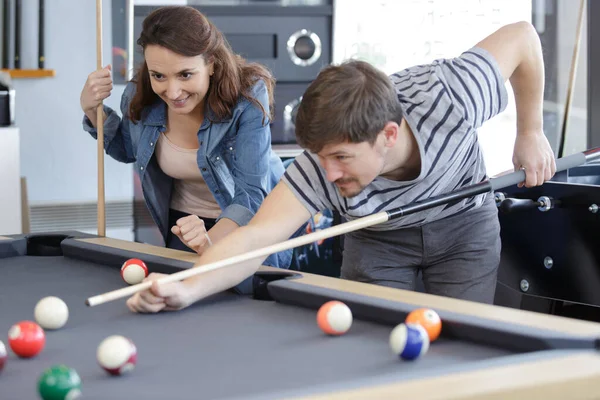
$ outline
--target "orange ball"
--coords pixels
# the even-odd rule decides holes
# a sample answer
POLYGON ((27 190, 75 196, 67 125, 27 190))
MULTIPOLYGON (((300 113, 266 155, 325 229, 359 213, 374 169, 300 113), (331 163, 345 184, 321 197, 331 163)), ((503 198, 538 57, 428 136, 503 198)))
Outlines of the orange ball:
POLYGON ((441 320, 439 316, 434 310, 426 308, 419 308, 409 313, 405 321, 407 323, 411 323, 421 325, 425 329, 429 337, 431 343, 438 338, 441 332, 442 325, 441 320))
POLYGON ((317 323, 321 330, 327 334, 332 335, 341 335, 347 332, 350 328, 352 324, 352 314, 350 308, 345 304, 339 301, 329 301, 321 306, 317 314, 317 323))

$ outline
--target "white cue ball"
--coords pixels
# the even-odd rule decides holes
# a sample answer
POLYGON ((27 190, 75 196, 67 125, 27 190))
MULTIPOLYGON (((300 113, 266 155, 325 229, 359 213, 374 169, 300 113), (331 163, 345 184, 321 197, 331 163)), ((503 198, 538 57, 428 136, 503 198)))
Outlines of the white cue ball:
POLYGON ((69 315, 68 305, 61 299, 54 296, 49 296, 41 299, 36 305, 34 311, 34 317, 37 323, 44 329, 54 330, 62 328, 67 322, 69 315))
POLYGON ((133 342, 129 339, 120 335, 113 335, 104 339, 99 345, 97 349, 97 360, 101 367, 111 375, 122 375, 133 370, 137 361, 137 349, 133 342))

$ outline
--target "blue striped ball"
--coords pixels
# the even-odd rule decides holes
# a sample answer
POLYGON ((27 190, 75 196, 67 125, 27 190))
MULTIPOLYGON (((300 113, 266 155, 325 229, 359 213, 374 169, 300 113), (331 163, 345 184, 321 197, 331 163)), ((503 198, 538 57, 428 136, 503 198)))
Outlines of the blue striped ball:
POLYGON ((401 323, 394 328, 390 334, 389 343, 393 353, 401 358, 405 360, 414 360, 427 353, 430 344, 428 335, 426 331, 422 326, 415 324, 407 324, 401 323))

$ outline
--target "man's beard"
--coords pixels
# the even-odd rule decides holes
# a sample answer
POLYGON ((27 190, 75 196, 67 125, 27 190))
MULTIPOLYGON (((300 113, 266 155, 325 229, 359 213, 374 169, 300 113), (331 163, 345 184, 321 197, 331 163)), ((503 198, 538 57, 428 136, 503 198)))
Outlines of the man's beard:
POLYGON ((347 178, 345 179, 339 179, 335 181, 336 184, 342 196, 346 198, 351 198, 357 196, 366 188, 360 184, 357 178, 347 178), (359 185, 358 189, 346 187, 340 187, 339 184, 351 183, 355 182, 359 185))

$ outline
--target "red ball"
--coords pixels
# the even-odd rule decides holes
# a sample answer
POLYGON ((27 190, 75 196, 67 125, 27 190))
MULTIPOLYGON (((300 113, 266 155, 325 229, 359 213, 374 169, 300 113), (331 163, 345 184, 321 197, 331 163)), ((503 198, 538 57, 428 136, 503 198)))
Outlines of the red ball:
POLYGON ((0 371, 3 369, 7 359, 7 353, 6 348, 3 342, 1 340, 0 342, 0 371))
POLYGON ((45 335, 44 331, 37 323, 30 321, 21 321, 11 327, 8 333, 9 340, 9 344, 14 353, 20 357, 25 358, 33 357, 41 352, 45 345, 45 335))
POLYGON ((142 260, 133 258, 135 259, 130 259, 123 263, 121 270, 121 276, 125 282, 131 285, 138 284, 142 282, 144 278, 148 276, 148 268, 142 260))

